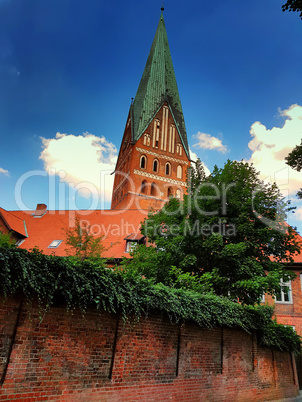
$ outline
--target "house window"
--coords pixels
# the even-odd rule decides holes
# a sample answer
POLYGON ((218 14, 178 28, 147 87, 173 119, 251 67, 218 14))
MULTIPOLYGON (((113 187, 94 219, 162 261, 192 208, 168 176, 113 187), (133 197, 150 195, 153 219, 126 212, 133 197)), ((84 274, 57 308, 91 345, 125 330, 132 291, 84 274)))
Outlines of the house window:
POLYGON ((166 175, 170 175, 171 173, 171 167, 170 163, 166 163, 165 168, 165 173, 166 175))
POLYGON ((158 161, 156 158, 153 162, 153 172, 158 172, 158 161))
POLYGON ((16 241, 16 246, 20 246, 25 240, 26 239, 20 239, 16 241))
POLYGON ((179 189, 177 189, 175 195, 176 198, 179 199, 181 198, 181 190, 179 189))
POLYGON ((168 187, 167 194, 167 196, 168 198, 173 196, 173 192, 172 187, 168 187))
POLYGON ((142 155, 140 159, 140 168, 142 169, 146 169, 147 161, 146 157, 143 155, 142 155))
POLYGON ((278 303, 287 303, 292 304, 292 296, 291 281, 285 282, 282 281, 280 284, 281 286, 281 291, 275 295, 275 302, 278 303))
POLYGON ((182 179, 182 167, 179 165, 178 164, 177 171, 177 178, 182 179))
POLYGON ((134 251, 138 244, 138 242, 136 241, 127 241, 126 244, 126 252, 128 252, 129 253, 134 251))
POLYGON ((50 245, 49 244, 48 248, 55 248, 59 247, 59 246, 62 242, 62 240, 56 240, 52 241, 50 245))

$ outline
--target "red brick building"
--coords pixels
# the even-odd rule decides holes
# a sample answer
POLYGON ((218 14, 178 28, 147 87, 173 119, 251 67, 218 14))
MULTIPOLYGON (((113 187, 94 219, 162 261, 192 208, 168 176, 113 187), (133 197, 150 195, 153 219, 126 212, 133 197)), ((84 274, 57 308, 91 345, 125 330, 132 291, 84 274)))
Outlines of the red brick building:
MULTIPOLYGON (((36 211, 6 211, 0 207, 0 232, 11 234, 21 248, 30 249, 37 247, 47 254, 62 256, 66 255, 66 229, 74 227, 76 219, 80 220, 83 227, 89 227, 94 236, 103 236, 103 243, 106 249, 104 256, 115 262, 120 261, 124 256, 128 257, 133 244, 146 241, 140 233, 140 225, 151 208, 160 209, 171 195, 181 198, 186 191, 186 178, 187 170, 190 165, 190 156, 183 114, 165 28, 163 15, 161 15, 157 30, 136 96, 130 107, 116 167, 111 210, 63 211, 49 211, 45 204, 38 204, 36 211)), ((296 279, 284 286, 283 291, 274 299, 265 295, 265 302, 275 303, 275 312, 278 322, 293 326, 302 337, 302 257, 298 256, 290 268, 297 273, 296 279)))
POLYGON ((190 156, 183 113, 171 57, 163 15, 161 15, 157 30, 151 48, 138 90, 134 100, 131 105, 119 153, 115 174, 115 178, 112 197, 112 209, 127 209, 132 208, 141 209, 160 209, 170 196, 181 198, 186 191, 186 179, 187 169, 190 165, 190 156))

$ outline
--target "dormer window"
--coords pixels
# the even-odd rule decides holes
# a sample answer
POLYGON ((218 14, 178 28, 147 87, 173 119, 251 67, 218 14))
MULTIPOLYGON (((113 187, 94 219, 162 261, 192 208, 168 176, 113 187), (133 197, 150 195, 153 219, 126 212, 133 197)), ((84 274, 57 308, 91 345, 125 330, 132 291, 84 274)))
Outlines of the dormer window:
POLYGON ((62 242, 62 240, 53 240, 48 247, 49 248, 58 248, 59 246, 62 242))
POLYGON ((15 244, 17 245, 15 246, 20 246, 25 240, 26 239, 21 239, 17 240, 15 244))
POLYGON ((132 233, 123 240, 126 240, 126 247, 125 252, 133 252, 138 245, 144 243, 145 235, 144 237, 141 233, 135 234, 137 233, 132 233))
POLYGON ((136 241, 127 241, 126 244, 126 252, 128 252, 129 253, 134 251, 138 244, 138 242, 136 241))

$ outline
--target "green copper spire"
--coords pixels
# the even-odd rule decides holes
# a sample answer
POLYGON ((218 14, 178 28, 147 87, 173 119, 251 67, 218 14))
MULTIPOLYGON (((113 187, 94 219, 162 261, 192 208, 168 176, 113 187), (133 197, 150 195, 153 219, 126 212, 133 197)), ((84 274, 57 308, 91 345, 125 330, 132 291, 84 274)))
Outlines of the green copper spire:
POLYGON ((147 61, 132 107, 132 129, 133 141, 136 142, 144 132, 164 102, 166 101, 169 105, 176 124, 186 152, 189 158, 189 150, 182 108, 169 47, 166 29, 162 12, 160 19, 147 61))

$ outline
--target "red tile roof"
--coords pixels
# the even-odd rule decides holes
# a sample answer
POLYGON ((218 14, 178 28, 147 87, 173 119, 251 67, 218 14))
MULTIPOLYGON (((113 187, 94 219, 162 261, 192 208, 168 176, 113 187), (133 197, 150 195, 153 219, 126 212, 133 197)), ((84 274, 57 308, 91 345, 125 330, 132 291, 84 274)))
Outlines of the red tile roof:
POLYGON ((37 247, 45 254, 52 254, 60 256, 66 256, 66 250, 71 249, 66 244, 66 231, 74 227, 77 218, 83 227, 90 227, 90 233, 96 237, 103 236, 102 243, 107 250, 102 255, 107 258, 116 258, 129 257, 129 253, 125 253, 126 247, 126 237, 131 235, 137 238, 141 238, 140 229, 141 223, 147 216, 148 210, 106 210, 64 211, 48 211, 41 217, 33 216, 33 211, 11 211, 20 221, 25 220, 29 237, 24 241, 20 247, 28 250, 37 247), (61 244, 56 248, 49 248, 49 245, 55 240, 62 240, 61 244))
POLYGON ((0 208, 0 215, 8 229, 13 231, 23 236, 23 237, 27 237, 27 233, 25 221, 21 218, 17 216, 14 212, 10 212, 5 210, 2 208, 0 208))
MULTIPOLYGON (((70 247, 66 245, 66 230, 71 229, 74 227, 77 218, 84 227, 89 227, 92 234, 96 237, 102 236, 102 243, 106 250, 102 255, 106 258, 116 258, 129 257, 129 253, 126 252, 126 240, 139 241, 143 237, 140 231, 141 222, 147 217, 148 211, 135 209, 123 210, 103 210, 63 211, 47 211, 44 215, 40 216, 34 215, 34 211, 6 211, 0 207, 0 213, 3 218, 10 229, 27 237, 20 247, 28 250, 37 247, 45 254, 52 254, 60 256, 65 256, 70 247), (63 240, 57 248, 49 248, 49 245, 55 240, 63 240), (28 238, 26 234, 25 223, 28 234, 28 238)), ((295 264, 302 264, 302 254, 297 254, 292 257, 295 264)), ((296 239, 302 244, 302 237, 296 232, 296 239)))

